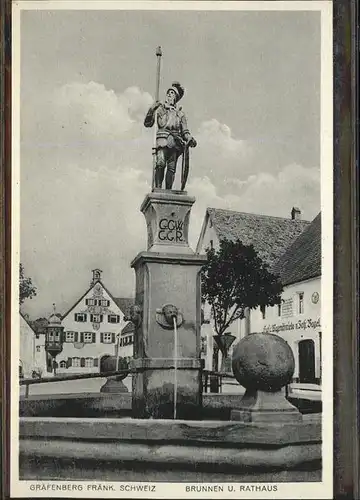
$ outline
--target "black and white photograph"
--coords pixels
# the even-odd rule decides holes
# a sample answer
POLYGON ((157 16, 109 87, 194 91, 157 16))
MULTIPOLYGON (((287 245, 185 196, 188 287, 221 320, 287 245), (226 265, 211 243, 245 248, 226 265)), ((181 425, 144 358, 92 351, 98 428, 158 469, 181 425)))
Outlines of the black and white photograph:
POLYGON ((52 1, 20 1, 13 4, 12 149, 12 306, 11 335, 11 497, 41 498, 332 498, 333 403, 333 154, 332 5, 331 1, 166 2, 52 1))

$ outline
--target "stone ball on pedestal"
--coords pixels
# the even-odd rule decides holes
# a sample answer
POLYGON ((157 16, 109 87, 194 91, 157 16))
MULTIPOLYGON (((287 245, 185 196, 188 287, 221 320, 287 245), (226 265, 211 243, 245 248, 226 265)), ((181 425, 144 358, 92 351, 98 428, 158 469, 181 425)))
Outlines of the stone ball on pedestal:
POLYGON ((232 368, 235 377, 240 384, 247 389, 271 392, 279 391, 281 388, 290 383, 295 369, 295 360, 291 349, 287 342, 282 338, 274 334, 258 333, 254 333, 248 335, 239 341, 237 345, 234 347, 232 359, 232 368))

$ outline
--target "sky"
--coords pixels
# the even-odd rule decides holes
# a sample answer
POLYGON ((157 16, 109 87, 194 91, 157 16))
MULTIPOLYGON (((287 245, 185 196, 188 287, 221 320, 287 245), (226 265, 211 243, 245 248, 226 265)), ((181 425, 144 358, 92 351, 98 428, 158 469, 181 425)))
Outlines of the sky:
POLYGON ((146 249, 146 224, 138 208, 151 187, 153 131, 143 127, 144 115, 154 99, 156 63, 155 49, 160 44, 163 50, 160 98, 175 79, 187 89, 181 103, 198 146, 191 150, 191 164, 187 192, 196 197, 190 221, 190 243, 195 248, 207 206, 289 218, 292 206, 300 207, 304 219, 312 220, 320 210, 320 12, 292 11, 234 11, 230 12, 192 11, 43 11, 21 12, 20 211, 21 263, 37 288, 37 297, 25 302, 23 309, 32 318, 51 314, 53 302, 64 313, 84 293, 90 282, 92 268, 103 269, 103 282, 114 296, 133 297, 135 281, 130 263, 137 253, 146 249))

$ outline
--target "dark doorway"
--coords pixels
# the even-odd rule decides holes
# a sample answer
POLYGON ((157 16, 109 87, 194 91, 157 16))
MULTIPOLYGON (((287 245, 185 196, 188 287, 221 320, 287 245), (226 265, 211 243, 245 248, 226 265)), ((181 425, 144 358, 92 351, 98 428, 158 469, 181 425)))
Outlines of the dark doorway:
POLYGON ((300 341, 298 345, 299 353, 299 383, 315 383, 315 346, 313 340, 308 339, 300 341))

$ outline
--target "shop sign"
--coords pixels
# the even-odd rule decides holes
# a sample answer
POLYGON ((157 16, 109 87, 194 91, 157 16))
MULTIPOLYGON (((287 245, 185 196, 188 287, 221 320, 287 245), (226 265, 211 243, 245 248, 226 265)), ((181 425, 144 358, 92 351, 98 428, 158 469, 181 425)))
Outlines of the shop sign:
POLYGON ((286 322, 279 324, 265 325, 263 329, 263 333, 277 333, 286 331, 297 330, 306 330, 319 328, 321 326, 320 322, 320 318, 316 319, 309 318, 303 320, 301 319, 296 322, 286 322))

